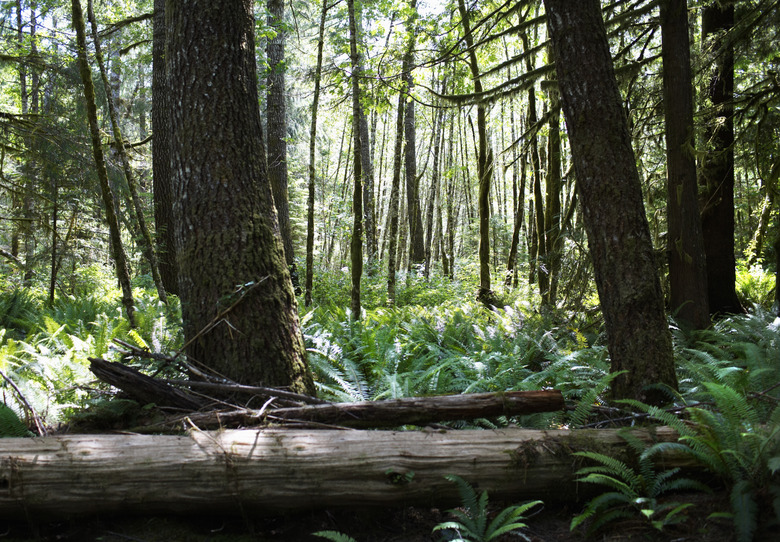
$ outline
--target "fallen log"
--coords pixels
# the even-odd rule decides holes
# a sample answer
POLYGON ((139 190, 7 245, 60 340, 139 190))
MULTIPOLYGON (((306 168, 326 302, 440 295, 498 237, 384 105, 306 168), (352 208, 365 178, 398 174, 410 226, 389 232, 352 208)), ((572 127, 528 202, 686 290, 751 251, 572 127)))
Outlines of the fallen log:
POLYGON ((328 404, 270 409, 267 414, 269 418, 276 420, 291 420, 343 425, 351 427, 380 427, 410 425, 423 425, 441 421, 464 420, 502 416, 513 416, 565 410, 565 403, 561 392, 557 390, 545 390, 541 391, 518 391, 440 396, 403 398, 391 400, 328 404))
POLYGON ((192 410, 197 410, 205 406, 206 402, 197 397, 152 378, 131 367, 97 358, 88 358, 90 362, 90 369, 100 380, 124 391, 134 399, 143 404, 155 403, 155 404, 192 410))
POLYGON ((202 429, 215 429, 225 427, 251 427, 271 422, 278 423, 301 422, 316 425, 340 426, 358 428, 396 427, 406 425, 428 425, 443 421, 464 420, 501 416, 513 416, 565 410, 565 404, 562 394, 559 390, 524 391, 404 398, 388 400, 347 403, 330 403, 292 407, 260 409, 242 409, 198 412, 176 417, 150 427, 142 428, 146 431, 180 429, 183 421, 202 429))
MULTIPOLYGON (((542 431, 510 428, 490 431, 452 431, 260 430, 194 431, 185 436, 120 434, 114 435, 76 435, 20 439, 0 439, 0 515, 8 517, 63 517, 102 513, 160 513, 199 512, 271 515, 289 511, 327 507, 355 506, 448 505, 458 501, 456 488, 443 477, 454 473, 498 497, 514 499, 571 500, 577 495, 574 474, 579 465, 573 451, 594 450, 620 458, 626 446, 615 430, 542 431)), ((674 441, 677 436, 668 428, 634 430, 639 439, 674 441)), ((687 457, 666 454, 660 457, 667 466, 691 466, 687 457)))

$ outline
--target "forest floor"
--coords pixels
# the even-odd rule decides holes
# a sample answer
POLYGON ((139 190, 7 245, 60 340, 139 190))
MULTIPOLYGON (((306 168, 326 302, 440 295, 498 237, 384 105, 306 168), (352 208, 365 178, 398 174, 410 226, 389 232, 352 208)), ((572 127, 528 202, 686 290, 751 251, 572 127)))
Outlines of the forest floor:
MULTIPOLYGON (((94 518, 53 523, 23 522, 0 524, 0 542, 26 541, 177 542, 321 541, 326 539, 312 536, 314 532, 327 530, 347 534, 359 542, 437 542, 445 539, 441 532, 432 533, 434 525, 451 519, 444 509, 410 508, 358 511, 344 510, 306 512, 284 517, 254 519, 235 517, 175 517, 167 516, 94 518)), ((653 542, 732 542, 736 539, 729 519, 707 519, 710 513, 729 509, 727 495, 722 492, 709 495, 698 494, 675 496, 676 500, 695 503, 685 521, 660 533, 641 520, 617 522, 608 530, 589 537, 580 531, 572 533, 569 529, 571 518, 580 510, 564 507, 549 507, 526 519, 528 527, 524 532, 530 542, 582 542, 588 540, 607 542, 648 541, 653 542)), ((777 540, 776 535, 764 529, 755 536, 757 541, 777 540)), ((521 536, 508 534, 494 541, 499 542, 521 541, 521 536)))

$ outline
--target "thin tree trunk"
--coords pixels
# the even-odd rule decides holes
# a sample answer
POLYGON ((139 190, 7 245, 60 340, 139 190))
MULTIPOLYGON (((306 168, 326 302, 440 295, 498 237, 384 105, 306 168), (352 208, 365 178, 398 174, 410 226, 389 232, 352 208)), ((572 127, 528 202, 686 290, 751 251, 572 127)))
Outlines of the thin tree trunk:
POLYGON ((320 94, 320 81, 322 69, 324 41, 324 31, 328 7, 327 0, 322 0, 322 5, 317 48, 317 61, 314 78, 315 84, 313 97, 309 147, 308 188, 307 213, 306 275, 305 280, 305 306, 311 306, 312 300, 314 252, 314 230, 315 184, 316 177, 315 168, 315 159, 318 109, 320 94))
POLYGON ((360 75, 360 59, 357 47, 357 30, 354 0, 347 0, 349 15, 350 41, 350 53, 352 73, 351 77, 353 98, 354 169, 353 174, 354 181, 353 200, 353 224, 350 253, 351 257, 351 302, 352 318, 355 322, 361 318, 361 283, 363 264, 362 235, 363 231, 362 216, 363 212, 362 203, 362 165, 360 121, 361 112, 359 79, 360 75))
POLYGON ((707 272, 697 194, 697 177, 695 157, 693 153, 694 134, 693 111, 693 100, 687 0, 665 0, 660 7, 661 19, 666 143, 667 169, 667 251, 669 258, 670 301, 672 313, 696 329, 704 329, 710 325, 707 292, 707 272))
MULTIPOLYGON (((113 93, 107 91, 107 99, 109 115, 114 139, 114 147, 121 161, 125 178, 129 189, 136 216, 138 227, 140 231, 140 241, 144 255, 149 263, 151 274, 157 290, 159 298, 163 303, 167 304, 167 295, 160 275, 152 237, 147 226, 143 207, 139 196, 134 172, 132 170, 119 124, 113 93)), ((95 48, 95 57, 105 89, 110 89, 108 76, 103 58, 102 49, 93 8, 92 0, 88 0, 88 18, 91 24, 92 37, 95 48)))
MULTIPOLYGON (((443 110, 437 109, 434 113, 433 131, 434 135, 433 159, 430 194, 428 200, 426 214, 425 262, 425 279, 429 278, 430 274, 432 245, 433 241, 434 213, 437 198, 442 199, 438 196, 440 180, 440 156, 444 115, 443 110)), ((446 94, 446 78, 442 83, 441 93, 446 94)))
POLYGON ((404 87, 399 92, 397 109, 396 126, 395 147, 393 157, 393 172, 388 213, 389 218, 388 251, 388 276, 387 283, 388 305, 394 305, 396 298, 396 265, 399 218, 400 183, 404 126, 404 106, 406 102, 406 93, 404 87))
MULTIPOLYGON (((486 111, 484 103, 478 103, 477 108, 477 126, 479 135, 478 150, 478 167, 479 189, 478 203, 479 223, 479 246, 480 280, 478 299, 487 304, 494 304, 495 296, 491 289, 490 266, 490 209, 489 196, 492 172, 492 166, 489 161, 489 154, 486 123, 486 111)), ((476 55, 469 17, 464 0, 458 0, 458 6, 465 40, 468 50, 469 65, 474 83, 474 91, 478 96, 483 90, 478 62, 476 55)))
POLYGON ((589 245, 606 331, 613 372, 625 371, 614 380, 612 394, 618 398, 631 398, 650 403, 663 403, 669 399, 664 392, 648 387, 659 383, 675 389, 677 385, 671 338, 664 309, 664 301, 656 269, 654 253, 644 207, 641 185, 609 48, 599 0, 545 0, 564 112, 566 118, 589 245))
POLYGON ((126 255, 122 244, 119 224, 115 210, 115 200, 109 184, 108 175, 102 146, 95 99, 95 92, 87 54, 85 23, 81 6, 79 0, 72 0, 72 21, 77 37, 77 53, 85 100, 86 109, 91 136, 93 153, 107 220, 109 228, 112 253, 118 279, 122 292, 122 301, 131 327, 135 327, 134 304, 126 255))

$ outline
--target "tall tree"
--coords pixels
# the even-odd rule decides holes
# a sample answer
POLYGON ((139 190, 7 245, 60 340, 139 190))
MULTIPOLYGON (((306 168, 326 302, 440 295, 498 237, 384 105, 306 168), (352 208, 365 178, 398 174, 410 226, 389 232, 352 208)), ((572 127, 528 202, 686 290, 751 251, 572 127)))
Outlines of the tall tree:
POLYGON ((704 140, 706 153, 701 166, 700 179, 701 218, 707 267, 707 284, 710 313, 715 314, 744 312, 734 289, 736 281, 734 200, 734 131, 733 124, 734 104, 734 56, 732 38, 726 35, 734 25, 734 4, 730 1, 713 0, 706 5, 702 14, 702 41, 706 54, 711 58, 709 78, 706 94, 708 103, 704 112, 705 120, 704 140))
POLYGON ((361 316, 361 283, 363 264, 362 241, 362 216, 363 212, 362 179, 362 160, 361 147, 364 143, 361 139, 360 124, 361 108, 359 79, 361 75, 359 54, 357 45, 358 39, 354 0, 347 0, 350 35, 350 48, 353 115, 354 158, 353 175, 354 179, 353 188, 353 225, 350 250, 351 268, 351 307, 353 320, 359 320, 361 316))
POLYGON ((314 92, 312 102, 311 124, 310 129, 308 179, 307 221, 306 267, 305 284, 305 298, 304 302, 307 307, 312 304, 313 276, 314 250, 314 222, 315 200, 315 183, 316 177, 315 160, 317 125, 317 119, 320 95, 320 80, 322 71, 325 28, 328 6, 328 0, 322 0, 322 4, 317 46, 317 62, 314 77, 314 92))
POLYGON ((240 383, 287 387, 299 392, 314 393, 314 387, 306 356, 290 274, 286 263, 265 160, 255 66, 253 2, 249 0, 168 0, 165 21, 169 23, 166 57, 171 89, 172 158, 176 236, 179 253, 179 282, 187 357, 215 372, 240 383))
MULTIPOLYGON (((480 282, 478 298, 487 304, 495 303, 495 296, 491 289, 490 268, 490 210, 489 197, 492 173, 492 166, 489 162, 489 147, 487 135, 486 107, 483 101, 477 104, 477 127, 479 136, 478 145, 478 167, 479 189, 478 205, 479 219, 479 244, 480 282)), ((483 91, 483 87, 469 17, 464 0, 458 0, 458 5, 465 42, 467 46, 469 66, 474 84, 474 92, 478 97, 483 91)))
POLYGON ((153 130, 152 149, 152 168, 155 224, 156 234, 155 240, 161 278, 166 291, 173 294, 178 294, 178 275, 174 233, 171 176, 170 135, 170 109, 168 79, 165 57, 166 41, 165 0, 154 0, 153 34, 152 117, 153 130))
POLYGON ((268 149, 267 156, 268 172, 277 213, 285 254, 286 262, 290 270, 296 292, 299 288, 295 263, 289 212, 287 145, 287 113, 286 109, 284 45, 285 41, 284 0, 267 0, 268 24, 274 31, 274 35, 267 40, 266 52, 268 64, 267 85, 267 107, 268 149))
POLYGON ((80 0, 72 0, 72 23, 76 32, 77 42, 77 54, 82 82, 93 153, 109 230, 111 248, 117 276, 122 292, 122 302, 131 326, 135 327, 134 308, 134 303, 127 259, 121 239, 120 225, 115 210, 115 199, 109 183, 108 175, 105 158, 102 147, 93 80, 87 54, 85 22, 80 0))
MULTIPOLYGON (((115 97, 112 92, 107 92, 107 103, 114 141, 114 147, 119 157, 135 211, 136 218, 140 236, 139 241, 150 268, 153 281, 157 289, 159 298, 162 302, 167 304, 167 295, 161 279, 157 259, 151 234, 147 226, 143 206, 140 199, 135 174, 132 168, 119 123, 115 97)), ((95 58, 105 89, 109 88, 109 79, 102 52, 102 46, 94 13, 92 0, 88 0, 88 18, 90 22, 95 52, 95 58)))
POLYGON ((687 0, 665 0, 661 5, 662 48, 667 166, 667 251, 669 258, 670 301, 672 310, 682 320, 697 329, 706 328, 710 323, 708 306, 706 265, 697 195, 696 163, 694 154, 693 95, 692 84, 687 0))
POLYGON ((647 386, 660 383, 677 388, 671 338, 664 311, 663 297, 655 266, 655 261, 631 139, 616 80, 599 0, 544 0, 554 50, 563 111, 566 119, 582 208, 601 306, 604 317, 613 371, 626 371, 614 380, 613 396, 658 403, 664 400, 664 394, 647 386))

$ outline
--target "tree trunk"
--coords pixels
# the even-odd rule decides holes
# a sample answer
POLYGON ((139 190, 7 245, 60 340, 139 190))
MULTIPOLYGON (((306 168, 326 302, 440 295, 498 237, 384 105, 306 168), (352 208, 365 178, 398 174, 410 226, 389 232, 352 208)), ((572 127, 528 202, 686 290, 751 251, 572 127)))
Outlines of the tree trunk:
POLYGON ((694 139, 692 79, 690 60, 689 27, 687 13, 687 0, 665 0, 661 5, 661 18, 664 94, 667 167, 667 251, 669 259, 670 300, 672 313, 696 329, 704 329, 710 325, 707 292, 707 272, 697 194, 696 162, 693 152, 694 139))
MULTIPOLYGON (((548 90, 550 105, 548 145, 548 166, 546 178, 545 219, 545 231, 547 255, 546 259, 548 282, 547 304, 553 307, 557 304, 557 294, 563 246, 563 238, 561 230, 561 195, 562 189, 560 119, 560 101, 556 82, 552 80, 547 83, 555 86, 548 90)), ((554 56, 550 51, 550 57, 554 56)))
POLYGON ((315 199, 315 182, 316 178, 315 163, 317 120, 320 92, 320 81, 322 69, 325 25, 328 7, 327 0, 322 0, 322 8, 319 29, 317 51, 317 64, 315 70, 314 80, 315 84, 313 97, 309 147, 308 188, 307 213, 306 273, 305 280, 305 306, 311 306, 312 302, 314 254, 314 221, 315 199))
POLYGON ((351 78, 353 98, 353 135, 354 139, 353 194, 353 225, 350 250, 351 262, 351 302, 352 318, 354 322, 361 318, 361 283, 363 264, 362 237, 363 230, 362 217, 363 211, 362 180, 362 145, 360 127, 360 120, 361 112, 359 79, 360 75, 360 59, 357 47, 357 30, 354 0, 347 0, 349 16, 350 40, 350 53, 352 73, 351 78))
POLYGON ((165 56, 166 46, 165 0, 154 0, 153 35, 152 121, 153 128, 152 155, 154 209, 156 236, 156 244, 161 278, 166 291, 173 294, 178 294, 178 274, 175 239, 174 235, 170 145, 171 139, 169 88, 165 56))
MULTIPOLYGON (((592 450, 625 460, 626 442, 613 430, 530 430, 507 428, 488 431, 479 430, 457 431, 257 430, 193 431, 187 436, 121 434, 117 435, 73 435, 32 439, 12 438, 0 439, 0 479, 4 480, 0 496, 0 514, 5 517, 68 517, 110 513, 210 513, 270 515, 323 507, 451 506, 459 502, 455 486, 444 477, 457 474, 496 498, 517 500, 534 498, 550 502, 576 500, 579 494, 574 478, 579 465, 572 452, 592 450)), ((632 435, 649 443, 655 440, 675 442, 677 437, 670 429, 634 430, 632 435)), ((658 458, 667 468, 694 466, 687 457, 666 452, 658 458)))
MULTIPOLYGON (((477 299, 487 304, 493 304, 496 300, 491 288, 490 269, 490 207, 489 196, 492 174, 492 165, 489 161, 486 121, 486 111, 484 103, 478 103, 477 108, 477 126, 479 135, 478 150, 478 167, 479 189, 478 196, 480 285, 477 299)), ((469 65, 474 83, 474 92, 477 96, 482 93, 483 89, 480 72, 469 21, 469 14, 466 9, 464 0, 458 0, 458 6, 464 34, 464 38, 469 52, 469 65)))
POLYGON ((254 49, 254 25, 252 1, 177 0, 166 3, 168 30, 167 62, 171 85, 173 178, 176 233, 179 250, 179 280, 187 355, 191 363, 196 362, 238 383, 280 387, 289 386, 293 391, 314 394, 314 385, 308 366, 289 270, 285 262, 277 218, 266 170, 258 97, 254 49))
POLYGON ((668 397, 662 392, 645 388, 659 382, 672 388, 677 386, 671 342, 649 229, 645 213, 640 181, 607 40, 599 0, 572 2, 565 0, 545 0, 555 57, 563 108, 568 127, 579 192, 600 301, 604 317, 613 371, 627 371, 615 379, 612 392, 616 398, 634 398, 645 402, 660 403, 668 397))
POLYGON ((110 187, 99 127, 94 87, 87 55, 85 24, 80 0, 72 0, 72 22, 77 35, 77 53, 79 61, 79 68, 84 92, 86 109, 91 136, 93 155, 101 188, 102 197, 109 229, 112 254, 118 279, 122 292, 122 301, 131 327, 135 327, 134 304, 126 255, 122 244, 120 228, 117 216, 115 212, 115 199, 110 187))
POLYGON ((275 31, 275 35, 267 40, 266 52, 268 64, 267 87, 267 112, 268 150, 267 154, 268 174, 278 218, 286 262, 290 270, 294 288, 297 294, 300 289, 296 271, 289 212, 287 149, 287 125, 285 83, 284 50, 285 31, 284 26, 284 0, 267 0, 268 18, 268 26, 275 31))
POLYGON ((101 42, 99 36, 96 19, 94 15, 92 0, 88 0, 88 18, 91 24, 91 29, 95 51, 95 60, 98 66, 104 86, 107 90, 107 103, 114 141, 114 148, 119 157, 135 211, 138 228, 140 232, 140 241, 144 255, 150 267, 151 274, 158 293, 159 299, 167 305, 167 295, 161 279, 152 237, 146 223, 143 206, 140 199, 134 172, 132 170, 119 123, 115 99, 113 93, 108 91, 110 84, 102 52, 101 42))
POLYGON ((707 283, 710 314, 738 313, 745 312, 736 295, 736 270, 734 238, 735 234, 734 211, 734 137, 733 122, 734 106, 734 53, 730 38, 723 35, 734 26, 734 4, 713 1, 704 8, 702 15, 702 41, 708 55, 712 57, 707 95, 709 103, 705 113, 704 143, 707 153, 701 165, 700 190, 702 229, 707 268, 707 283))
MULTIPOLYGON (((430 270, 432 258, 433 231, 434 223, 434 214, 437 198, 442 199, 438 196, 440 180, 440 153, 443 129, 444 114, 442 110, 438 109, 434 111, 433 128, 434 145, 433 148, 433 162, 431 178, 431 187, 426 210, 425 251, 425 275, 426 279, 430 277, 430 270)), ((446 78, 442 83, 441 93, 446 94, 446 78)))
MULTIPOLYGON (((423 225, 420 198, 419 179, 417 175, 416 144, 416 129, 415 104, 413 99, 408 99, 405 109, 405 121, 404 125, 405 135, 405 170, 407 210, 409 229, 409 261, 410 267, 424 263, 425 258, 423 225)), ((408 98, 411 94, 414 83, 412 72, 414 59, 413 52, 414 44, 407 49, 403 64, 405 68, 403 77, 408 98)), ((415 36, 414 22, 410 21, 408 30, 413 41, 415 36)), ((412 10, 416 5, 416 0, 411 2, 412 10)))

